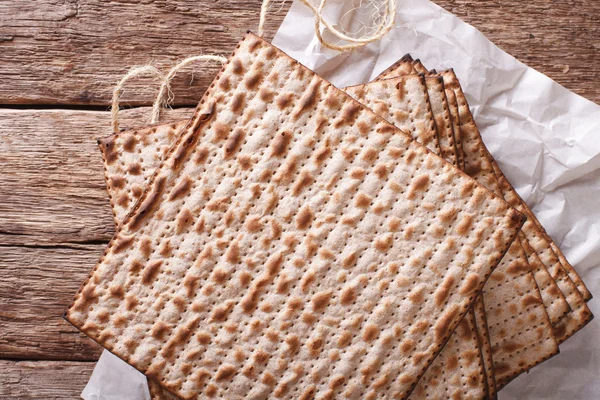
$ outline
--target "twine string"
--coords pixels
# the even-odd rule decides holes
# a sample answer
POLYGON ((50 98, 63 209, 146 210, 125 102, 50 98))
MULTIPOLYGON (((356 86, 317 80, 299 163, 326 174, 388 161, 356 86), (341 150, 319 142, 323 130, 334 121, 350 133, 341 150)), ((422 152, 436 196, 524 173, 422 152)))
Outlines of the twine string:
POLYGON ((391 31, 395 23, 395 18, 397 7, 397 0, 387 0, 381 22, 379 23, 375 32, 371 35, 363 36, 356 38, 351 37, 345 34, 336 28, 322 16, 327 0, 321 0, 318 7, 311 3, 311 0, 301 0, 315 15, 315 33, 320 43, 324 46, 331 49, 342 52, 355 50, 368 44, 382 39, 385 35, 391 31), (321 31, 321 25, 323 25, 335 36, 339 39, 350 43, 345 45, 339 45, 328 42, 323 38, 321 31))
POLYGON ((182 68, 197 61, 214 61, 223 64, 228 61, 225 57, 214 55, 200 55, 189 57, 180 62, 170 70, 163 80, 157 97, 153 105, 151 120, 152 124, 158 122, 160 118, 161 111, 164 107, 169 106, 170 100, 172 99, 171 92, 171 87, 170 85, 172 80, 178 71, 182 68))
POLYGON ((144 65, 131 68, 115 87, 113 91, 111 111, 112 125, 113 132, 119 132, 119 104, 120 98, 123 92, 123 87, 128 80, 134 77, 146 75, 154 76, 160 80, 164 80, 163 74, 156 68, 150 65, 144 65))
POLYGON ((261 7, 260 15, 259 20, 259 24, 257 30, 257 35, 263 37, 264 35, 264 27, 266 20, 267 13, 270 6, 271 0, 263 0, 261 7))

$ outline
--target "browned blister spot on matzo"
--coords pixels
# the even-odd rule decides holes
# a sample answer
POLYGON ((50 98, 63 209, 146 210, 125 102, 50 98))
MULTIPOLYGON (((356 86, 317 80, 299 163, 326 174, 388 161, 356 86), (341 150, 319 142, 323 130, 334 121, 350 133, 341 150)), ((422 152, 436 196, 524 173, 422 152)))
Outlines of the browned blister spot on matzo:
POLYGON ((134 134, 126 134, 123 141, 123 147, 124 151, 128 152, 132 152, 134 150, 137 143, 137 140, 134 134))
POLYGON ((236 128, 231 134, 227 140, 224 147, 225 158, 229 158, 233 156, 234 153, 238 150, 241 145, 246 133, 243 128, 236 128))
POLYGON ((133 163, 127 168, 127 172, 132 175, 140 175, 142 172, 142 168, 140 164, 138 163, 133 163))
POLYGON ((468 275, 464 283, 460 288, 460 293, 464 295, 470 295, 474 293, 476 289, 480 286, 480 280, 478 276, 473 274, 474 275, 468 275))
POLYGON ((169 200, 171 201, 179 199, 184 197, 188 195, 193 185, 192 179, 188 176, 184 176, 180 181, 174 188, 169 195, 169 200))
POLYGON ((356 119, 359 115, 361 108, 357 103, 349 103, 341 110, 341 114, 339 118, 336 122, 334 126, 338 128, 344 125, 350 125, 348 126, 354 125, 356 119))
POLYGON ((110 178, 109 182, 109 185, 113 188, 119 189, 123 189, 125 185, 125 180, 123 177, 115 175, 114 175, 110 178))
POLYGON ((295 219, 296 221, 296 227, 301 230, 305 230, 309 226, 312 221, 314 216, 312 211, 310 207, 307 205, 302 208, 299 211, 295 219))
POLYGON ((249 90, 253 90, 256 89, 262 78, 262 77, 261 73, 257 71, 258 72, 254 72, 246 77, 244 81, 244 82, 246 86, 249 90))
POLYGON ((117 239, 113 249, 114 253, 117 254, 122 252, 126 250, 132 246, 135 238, 132 236, 122 236, 117 239))
POLYGON ((441 286, 437 290, 434 295, 436 304, 439 306, 443 305, 447 299, 451 291, 455 284, 455 279, 453 276, 449 276, 442 282, 441 286))
MULTIPOLYGON (((448 274, 443 259, 461 251, 471 236, 457 238, 455 246, 447 249, 440 238, 426 235, 425 222, 437 217, 436 201, 458 208, 458 220, 471 205, 470 196, 459 194, 459 188, 469 181, 433 156, 429 156, 416 144, 361 106, 354 122, 339 128, 322 123, 322 132, 312 132, 319 114, 333 122, 344 107, 354 102, 301 66, 277 52, 270 61, 264 56, 271 47, 249 35, 219 78, 228 76, 231 87, 226 92, 211 86, 203 103, 217 98, 210 122, 197 128, 198 114, 159 168, 168 179, 164 192, 169 194, 182 176, 191 176, 200 189, 172 203, 160 196, 162 218, 141 218, 136 229, 142 235, 161 235, 183 208, 193 210, 194 220, 203 220, 202 229, 196 229, 197 222, 181 232, 173 258, 166 260, 149 286, 140 285, 139 278, 133 279, 126 290, 141 294, 140 301, 132 313, 138 313, 142 324, 179 316, 186 331, 173 332, 166 343, 143 338, 132 362, 181 396, 195 398, 212 394, 227 398, 242 396, 268 397, 274 388, 261 382, 281 382, 292 367, 278 361, 287 347, 280 342, 293 333, 301 343, 293 362, 303 368, 297 380, 289 382, 288 395, 338 398, 349 392, 355 398, 381 397, 385 394, 405 398, 468 308, 469 300, 457 291, 468 272, 476 273, 483 281, 507 245, 484 239, 498 230, 504 231, 507 243, 518 229, 510 224, 510 212, 504 203, 489 194, 479 210, 472 210, 474 229, 490 229, 474 249, 473 262, 482 267, 471 270, 469 264, 453 273, 457 282, 449 294, 443 316, 431 297, 418 307, 399 307, 409 292, 411 279, 433 293, 448 274), (244 123, 258 123, 258 129, 247 129, 244 140, 235 151, 235 157, 225 158, 224 142, 213 143, 217 121, 228 126, 230 133, 244 123), (414 225, 413 238, 398 245, 393 242, 386 252, 374 248, 393 214, 401 219, 400 227, 414 225), (232 268, 223 255, 240 232, 244 234, 239 245, 241 262, 223 286, 209 278, 214 270, 232 268), (435 250, 404 276, 393 275, 374 279, 380 273, 387 273, 390 261, 414 257, 424 245, 435 250), (345 381, 334 392, 328 383, 335 376, 312 372, 307 356, 315 362, 325 361, 344 370, 345 381), (259 93, 263 87, 279 93, 294 93, 289 116, 274 104, 262 105, 259 93), (246 216, 255 214, 275 219, 281 226, 281 236, 275 239, 269 223, 255 233, 245 229, 246 216), (176 157, 195 136, 210 150, 204 162, 198 165, 192 157, 176 157), (269 157, 268 151, 278 131, 295 132, 283 157, 269 157), (411 185, 403 170, 415 176, 430 174, 430 182, 416 193, 415 201, 408 202, 405 196, 411 185), (398 348, 402 334, 396 325, 416 334, 415 351, 399 356, 398 348), (310 170, 315 182, 303 188, 297 199, 288 194, 301 171, 310 170), (347 352, 365 346, 354 362, 358 369, 346 368, 344 353, 335 355, 339 339, 347 352), (341 291, 349 282, 357 282, 355 301, 342 306, 339 302, 341 291), (214 309, 230 301, 236 302, 224 321, 210 318, 214 309), (208 332, 210 343, 201 347, 185 332, 201 330, 208 332), (246 87, 245 77, 262 68, 264 77, 253 90, 246 87), (323 157, 318 171, 312 171, 315 152, 326 143, 331 153, 323 157), (280 275, 294 278, 285 297, 276 293, 280 275), (183 302, 160 295, 166 288, 187 301, 190 312, 178 313, 183 302), (246 93, 245 106, 233 114, 233 98, 237 92, 246 93), (372 323, 380 331, 368 345, 361 333, 372 323), (305 294, 300 287, 301 278, 311 269, 316 275, 305 294), (256 161, 244 171, 237 164, 241 155, 254 155, 256 161), (341 171, 360 166, 367 172, 362 179, 353 178, 341 171), (248 273, 247 290, 230 290, 230 284, 237 285, 243 271, 248 273), (209 259, 197 260, 202 244, 211 245, 214 253, 209 259), (198 381, 186 373, 192 363, 192 371, 207 370, 211 375, 198 381), (348 230, 341 222, 341 216, 356 214, 355 226, 348 230), (248 361, 236 361, 235 348, 246 345, 248 361), (224 379, 215 379, 220 368, 233 365, 235 371, 224 379), (183 283, 186 276, 201 277, 194 281, 191 299, 183 283), (340 106, 335 111, 324 106, 323 98, 336 97, 340 106), (344 266, 345 282, 329 271, 338 265, 344 266), (374 170, 378 163, 390 163, 386 181, 382 169, 374 170), (397 205, 410 205, 411 217, 398 212, 397 205), (294 249, 284 246, 292 232, 296 237, 294 249), (261 119, 267 109, 276 118, 267 123, 261 119), (242 214, 233 218, 225 217, 231 207, 242 214), (289 299, 299 300, 290 318, 289 299), (282 330, 278 340, 268 333, 271 328, 282 330), (319 294, 331 291, 327 304, 321 301, 319 294), (231 336, 233 320, 243 325, 231 336), (376 355, 371 353, 382 346, 389 351, 376 355), (342 147, 355 157, 344 158, 342 147), (403 155, 414 154, 409 165, 403 155), (137 362, 139 356, 149 361, 143 365, 137 362), (377 261, 372 260, 372 251, 377 251, 377 261), (246 121, 249 110, 254 110, 251 119, 246 121), (263 247, 264 238, 269 240, 269 247, 263 247), (432 170, 444 170, 438 177, 432 170), (335 332, 349 332, 342 338, 335 332), (266 353, 267 360, 255 358, 266 353), (389 197, 389 208, 382 206, 389 197), (156 301, 160 307, 148 306, 156 301)), ((119 269, 110 266, 131 249, 115 256, 110 249, 98 266, 99 284, 119 269)), ((76 324, 86 319, 85 312, 70 311, 68 318, 76 324)), ((457 223, 451 220, 442 238, 452 235, 457 223)), ((127 235, 138 208, 121 228, 127 235)), ((145 263, 158 259, 153 245, 145 263)), ((155 179, 142 202, 154 192, 158 183, 155 179)), ((191 145, 190 156, 200 147, 197 142, 191 145)), ((128 324, 119 330, 130 332, 128 324)))
POLYGON ((306 93, 300 98, 299 103, 296 108, 292 116, 297 119, 304 113, 316 105, 320 94, 320 81, 316 78, 310 85, 306 93))
POLYGON ((314 180, 312 175, 309 171, 303 170, 299 175, 297 179, 294 183, 292 187, 292 192, 291 190, 292 195, 297 196, 301 194, 303 190, 313 184, 314 180))
POLYGON ((245 106, 246 102, 246 93, 242 92, 239 92, 235 94, 234 95, 231 102, 231 111, 234 113, 238 114, 242 111, 245 106))
POLYGON ((215 132, 215 134, 213 138, 213 142, 216 143, 220 142, 224 140, 228 137, 230 132, 230 128, 226 125, 217 121, 213 124, 213 128, 215 132))
POLYGON ((286 131, 278 134, 273 142, 272 147, 272 154, 277 157, 281 157, 285 155, 288 149, 288 147, 292 139, 293 135, 291 132, 286 131))
POLYGON ((162 260, 155 260, 148 263, 144 268, 141 275, 141 283, 147 285, 153 282, 158 274, 163 262, 162 260))

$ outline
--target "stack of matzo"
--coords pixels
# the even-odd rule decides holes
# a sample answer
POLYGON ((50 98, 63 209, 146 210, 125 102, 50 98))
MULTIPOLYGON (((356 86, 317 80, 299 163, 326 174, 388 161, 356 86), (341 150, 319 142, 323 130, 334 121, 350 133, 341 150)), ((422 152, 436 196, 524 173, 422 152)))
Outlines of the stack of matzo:
POLYGON ((66 318, 95 340, 151 378, 154 397, 172 397, 159 386, 182 398, 494 398, 497 390, 520 373, 557 353, 559 344, 592 318, 584 300, 590 294, 493 162, 475 126, 460 86, 452 72, 431 75, 417 62, 405 58, 385 72, 377 81, 341 92, 258 37, 248 34, 210 87, 191 120, 118 134, 101 141, 108 187, 118 229, 114 239, 69 308, 66 318), (529 217, 522 230, 523 214, 529 217))

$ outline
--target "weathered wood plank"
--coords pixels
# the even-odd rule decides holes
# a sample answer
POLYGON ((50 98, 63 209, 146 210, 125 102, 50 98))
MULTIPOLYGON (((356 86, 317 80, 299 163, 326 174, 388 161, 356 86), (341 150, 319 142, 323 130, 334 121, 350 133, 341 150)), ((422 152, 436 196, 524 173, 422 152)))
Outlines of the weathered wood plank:
POLYGON ((71 400, 80 398, 80 394, 87 382, 95 364, 90 362, 78 362, 24 361, 16 361, 0 360, 0 397, 4 400, 30 399, 51 400, 65 399, 71 400))
POLYGON ((101 350, 99 346, 65 321, 62 315, 79 287, 101 255, 105 246, 101 244, 84 246, 45 248, 32 248, 17 246, 0 246, 0 358, 61 360, 96 360, 101 350))
MULTIPOLYGON (((86 243, 108 241, 113 233, 113 221, 105 186, 101 156, 96 144, 96 138, 105 136, 110 133, 110 116, 108 112, 60 110, 5 110, 0 110, 0 203, 0 244, 24 245, 86 243)), ((142 108, 122 111, 122 127, 135 127, 146 122, 150 108, 142 108)), ((166 120, 180 119, 192 114, 190 109, 176 109, 165 113, 166 120)))
MULTIPOLYGON (((185 0, 112 1, 96 0, 39 0, 32 2, 5 0, 0 3, 0 104, 109 104, 112 88, 131 66, 152 63, 164 71, 185 57, 201 54, 229 54, 247 29, 256 30, 262 0, 189 1, 185 0)), ((205 68, 196 68, 196 74, 181 72, 174 82, 177 104, 195 105, 219 68, 213 65, 205 68)), ((129 83, 122 100, 132 105, 151 104, 158 88, 150 79, 129 83)), ((279 12, 270 14, 266 29, 266 38, 272 37, 289 7, 289 1, 279 12)), ((272 10, 277 11, 281 5, 276 3, 272 10)))
MULTIPOLYGON (((149 0, 144 2, 88 0, 58 2, 54 0, 40 0, 33 2, 5 0, 0 5, 0 104, 108 104, 113 86, 129 67, 151 62, 164 69, 186 56, 204 53, 229 54, 245 30, 256 29, 261 0, 205 2, 190 2, 183 0, 149 0)), ((521 60, 589 99, 600 103, 600 93, 590 85, 600 74, 600 66, 597 55, 600 45, 600 2, 585 0, 558 1, 532 0, 525 2, 521 0, 435 0, 441 5, 475 26, 501 47, 521 60), (568 64, 568 73, 562 72, 568 64)), ((194 105, 217 70, 216 65, 203 69, 198 67, 195 74, 183 72, 173 81, 177 104, 194 105)), ((156 94, 156 85, 147 79, 128 86, 123 100, 131 104, 149 104, 156 94)), ((269 15, 267 39, 272 37, 292 2, 288 0, 281 10, 278 1, 271 7, 276 12, 269 15)))

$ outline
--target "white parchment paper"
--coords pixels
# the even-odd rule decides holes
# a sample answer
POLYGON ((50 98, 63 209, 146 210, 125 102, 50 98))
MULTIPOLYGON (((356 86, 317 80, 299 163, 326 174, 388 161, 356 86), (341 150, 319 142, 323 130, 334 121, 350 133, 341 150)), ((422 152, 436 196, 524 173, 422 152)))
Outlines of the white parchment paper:
POLYGON ((150 400, 150 394, 148 388, 146 377, 131 366, 120 359, 111 353, 105 350, 102 354, 96 366, 88 383, 81 394, 82 398, 88 400, 150 400))
MULTIPOLYGON (((384 39, 350 54, 341 54, 321 47, 314 33, 314 16, 300 1, 295 0, 273 42, 277 46, 339 87, 368 82, 406 53, 422 60, 426 67, 441 70, 452 67, 458 75, 486 144, 511 182, 532 209, 596 296, 600 296, 600 114, 599 106, 569 91, 544 75, 524 65, 486 39, 478 30, 427 0, 400 0, 395 27, 384 39)), ((528 374, 522 375, 500 392, 500 400, 533 399, 600 399, 600 324, 595 320, 561 347, 561 354, 535 368, 528 374)), ((351 12, 358 1, 330 0, 324 15, 330 21, 343 21, 348 32, 357 31, 362 24, 369 24, 370 13, 351 12)), ((118 365, 103 356, 97 366, 92 379, 82 396, 85 400, 115 398, 102 395, 101 387, 115 385, 103 372, 108 368, 116 370, 118 365)), ((142 375, 121 361, 120 376, 135 381, 142 375)), ((141 394, 134 391, 122 392, 121 399, 146 400, 141 394)), ((599 301, 595 299, 588 304, 594 313, 600 313, 599 301)))

